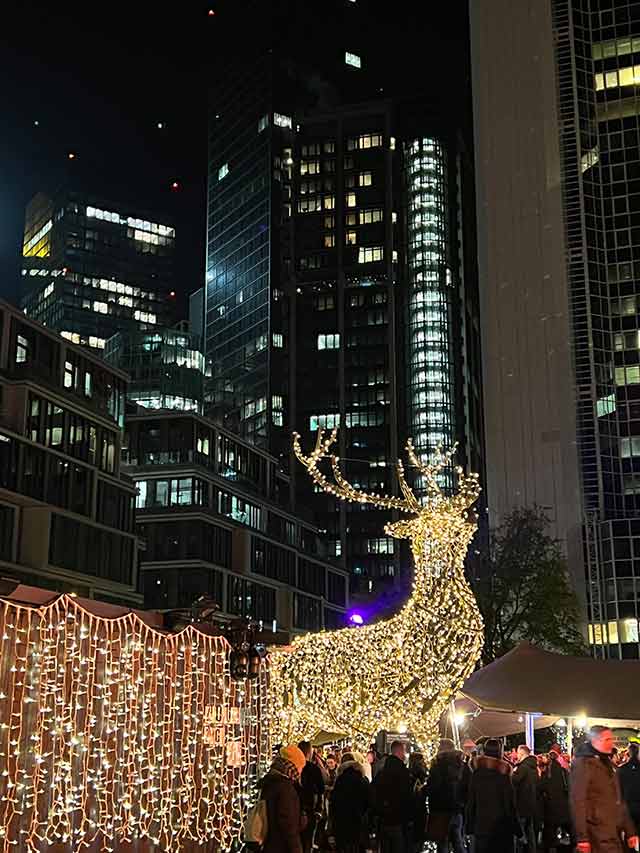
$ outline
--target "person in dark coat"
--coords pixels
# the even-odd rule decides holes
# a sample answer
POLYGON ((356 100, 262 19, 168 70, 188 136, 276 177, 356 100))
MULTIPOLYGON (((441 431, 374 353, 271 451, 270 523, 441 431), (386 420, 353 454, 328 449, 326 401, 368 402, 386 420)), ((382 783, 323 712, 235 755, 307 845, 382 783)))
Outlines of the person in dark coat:
POLYGON ((576 850, 580 853, 621 853, 623 836, 627 846, 633 850, 638 841, 637 832, 622 798, 616 771, 610 758, 613 747, 613 734, 609 728, 602 726, 594 726, 589 733, 589 742, 578 749, 573 762, 571 772, 570 798, 577 839, 576 850))
POLYGON ((372 798, 375 814, 379 818, 381 847, 382 853, 408 853, 408 833, 412 807, 412 795, 409 771, 405 765, 405 744, 401 741, 394 741, 391 745, 391 754, 387 756, 384 766, 374 778, 372 785, 372 798))
POLYGON ((316 828, 322 816, 325 785, 323 774, 318 764, 318 760, 309 741, 302 741, 297 745, 305 757, 306 763, 301 773, 300 778, 302 806, 307 818, 307 825, 302 834, 303 853, 310 853, 316 828))
POLYGON ((502 757, 502 745, 498 740, 489 739, 484 743, 483 754, 477 758, 471 780, 467 805, 467 833, 474 836, 475 845, 474 849, 475 853, 514 853, 514 836, 520 836, 520 829, 517 818, 514 792, 511 780, 511 766, 502 757))
POLYGON ((341 764, 337 771, 336 780, 329 801, 329 819, 330 833, 335 839, 335 845, 338 853, 357 853, 362 848, 366 835, 369 800, 369 783, 365 776, 362 765, 348 753, 342 756, 341 764))
POLYGON ((640 744, 636 742, 630 742, 628 748, 629 760, 618 768, 618 774, 622 795, 633 823, 638 829, 640 826, 640 744))
POLYGON ((547 853, 554 848, 558 847, 558 837, 563 834, 573 836, 569 802, 569 774, 560 763, 559 758, 560 753, 552 748, 548 756, 549 760, 542 773, 539 784, 539 788, 542 806, 543 833, 542 838, 542 849, 547 853))
POLYGON ((440 741, 438 753, 432 762, 427 783, 427 794, 430 830, 437 836, 441 827, 441 838, 430 835, 437 843, 438 853, 448 853, 450 846, 454 853, 465 853, 463 834, 463 818, 468 795, 471 772, 462 752, 455 749, 453 741, 445 738, 440 741))
POLYGON ((297 746, 282 747, 273 761, 270 769, 260 783, 260 798, 266 801, 268 830, 262 853, 303 853, 301 835, 303 824, 300 796, 300 773, 305 764, 305 757, 297 746))
POLYGON ((526 840, 528 853, 536 853, 536 827, 538 774, 536 757, 532 756, 530 748, 523 744, 517 748, 517 764, 512 775, 512 782, 515 794, 516 808, 522 835, 526 840))
POLYGON ((419 752, 412 752, 409 759, 409 771, 412 796, 412 811, 410 820, 411 828, 410 848, 413 853, 420 853, 424 845, 425 837, 425 828, 427 817, 426 783, 428 776, 428 772, 423 754, 419 752))

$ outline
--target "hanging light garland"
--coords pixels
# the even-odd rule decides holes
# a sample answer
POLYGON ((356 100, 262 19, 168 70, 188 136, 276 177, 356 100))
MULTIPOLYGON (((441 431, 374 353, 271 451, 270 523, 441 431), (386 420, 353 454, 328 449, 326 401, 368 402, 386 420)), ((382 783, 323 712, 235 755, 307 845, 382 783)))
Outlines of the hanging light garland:
POLYGON ((270 652, 271 733, 274 741, 294 741, 322 729, 345 734, 360 746, 367 746, 381 729, 394 731, 407 730, 427 750, 437 738, 438 723, 449 702, 474 667, 483 645, 483 624, 477 603, 464 575, 464 558, 477 526, 477 518, 470 510, 480 493, 478 477, 457 467, 458 491, 452 497, 444 494, 438 482, 443 470, 450 465, 454 451, 438 454, 432 464, 424 464, 418 457, 410 440, 407 444, 409 462, 423 476, 427 495, 419 502, 406 480, 402 463, 398 461, 397 472, 402 498, 357 490, 343 477, 337 456, 330 451, 338 433, 334 429, 327 438, 321 429, 313 453, 304 455, 297 432, 294 436, 294 452, 317 486, 336 498, 399 511, 407 517, 385 525, 387 535, 409 540, 414 562, 414 578, 411 596, 397 616, 366 627, 303 635, 295 639, 290 649, 270 652), (333 478, 329 480, 319 467, 326 460, 333 478))
POLYGON ((239 838, 245 812, 257 775, 265 769, 268 735, 259 722, 265 713, 267 688, 265 668, 254 681, 232 681, 228 663, 230 647, 224 637, 208 635, 191 626, 176 634, 162 634, 133 613, 109 620, 85 610, 74 598, 63 595, 44 607, 30 607, 5 600, 0 602, 0 851, 40 850, 53 843, 68 851, 90 850, 111 851, 120 844, 142 839, 167 852, 208 844, 227 850, 239 838))

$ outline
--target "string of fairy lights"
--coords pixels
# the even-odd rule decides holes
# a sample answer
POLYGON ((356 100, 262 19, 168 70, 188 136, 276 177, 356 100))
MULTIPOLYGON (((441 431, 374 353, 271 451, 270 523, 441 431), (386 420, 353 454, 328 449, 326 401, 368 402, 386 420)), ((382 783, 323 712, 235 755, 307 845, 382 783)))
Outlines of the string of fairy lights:
POLYGON ((264 727, 267 698, 267 679, 264 667, 256 681, 233 681, 229 671, 229 645, 223 637, 208 635, 191 626, 176 634, 164 634, 149 626, 133 612, 112 620, 95 615, 64 594, 48 605, 38 608, 0 601, 0 849, 6 853, 58 844, 73 852, 86 847, 108 853, 123 842, 145 839, 162 850, 177 851, 189 844, 228 848, 238 839, 257 775, 265 770, 269 737, 264 727))
POLYGON ((318 633, 297 637, 289 650, 274 650, 270 656, 271 733, 273 741, 293 741, 321 729, 342 734, 365 747, 381 729, 409 732, 427 752, 437 740, 438 722, 458 688, 473 669, 482 649, 483 623, 475 598, 464 576, 464 559, 478 522, 471 510, 480 493, 477 474, 466 475, 457 467, 458 490, 452 497, 444 494, 438 482, 442 471, 451 464, 453 452, 437 453, 433 462, 426 464, 419 459, 410 441, 406 444, 409 461, 423 476, 427 492, 420 502, 409 487, 401 461, 396 465, 402 498, 366 492, 352 487, 341 472, 339 457, 330 451, 337 438, 336 429, 327 436, 319 430, 314 451, 305 456, 298 435, 294 433, 294 452, 318 487, 337 498, 395 510, 407 516, 384 526, 388 535, 409 540, 414 562, 414 576, 411 596, 397 616, 362 628, 318 633), (327 462, 334 481, 330 481, 319 466, 327 462))

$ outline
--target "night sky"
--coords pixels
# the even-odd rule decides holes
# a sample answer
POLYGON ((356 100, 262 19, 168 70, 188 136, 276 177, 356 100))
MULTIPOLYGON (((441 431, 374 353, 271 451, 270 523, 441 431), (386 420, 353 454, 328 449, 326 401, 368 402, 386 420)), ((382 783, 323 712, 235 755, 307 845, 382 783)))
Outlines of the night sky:
MULTIPOLYGON (((220 72, 220 56, 243 36, 224 19, 232 5, 236 13, 246 0, 218 0, 209 4, 187 0, 181 3, 120 2, 48 4, 17 0, 4 10, 0 68, 0 297, 17 301, 24 206, 35 192, 63 180, 68 169, 76 169, 109 198, 130 197, 175 219, 178 231, 179 253, 178 292, 183 298, 203 282, 206 184, 207 92, 212 75, 220 72), (181 184, 178 193, 170 189, 174 180, 181 184)), ((384 5, 370 3, 372 33, 389 35, 391 54, 401 43, 404 56, 414 55, 419 88, 449 90, 465 111, 466 73, 466 2, 454 0, 442 5, 412 1, 402 17, 396 12, 404 3, 384 5)), ((388 55, 381 64, 389 68, 388 55)))

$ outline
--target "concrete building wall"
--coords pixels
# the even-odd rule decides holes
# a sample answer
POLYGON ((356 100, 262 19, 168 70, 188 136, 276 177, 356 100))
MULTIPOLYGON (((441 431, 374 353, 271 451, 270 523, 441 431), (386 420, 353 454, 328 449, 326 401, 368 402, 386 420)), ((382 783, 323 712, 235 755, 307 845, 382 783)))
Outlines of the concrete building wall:
POLYGON ((479 266, 483 359, 488 501, 491 525, 495 525, 514 507, 540 505, 553 521, 553 532, 566 546, 577 590, 584 592, 581 522, 582 517, 576 436, 575 407, 568 291, 566 271, 554 47, 550 3, 539 0, 470 0, 471 40, 474 107, 479 266))

